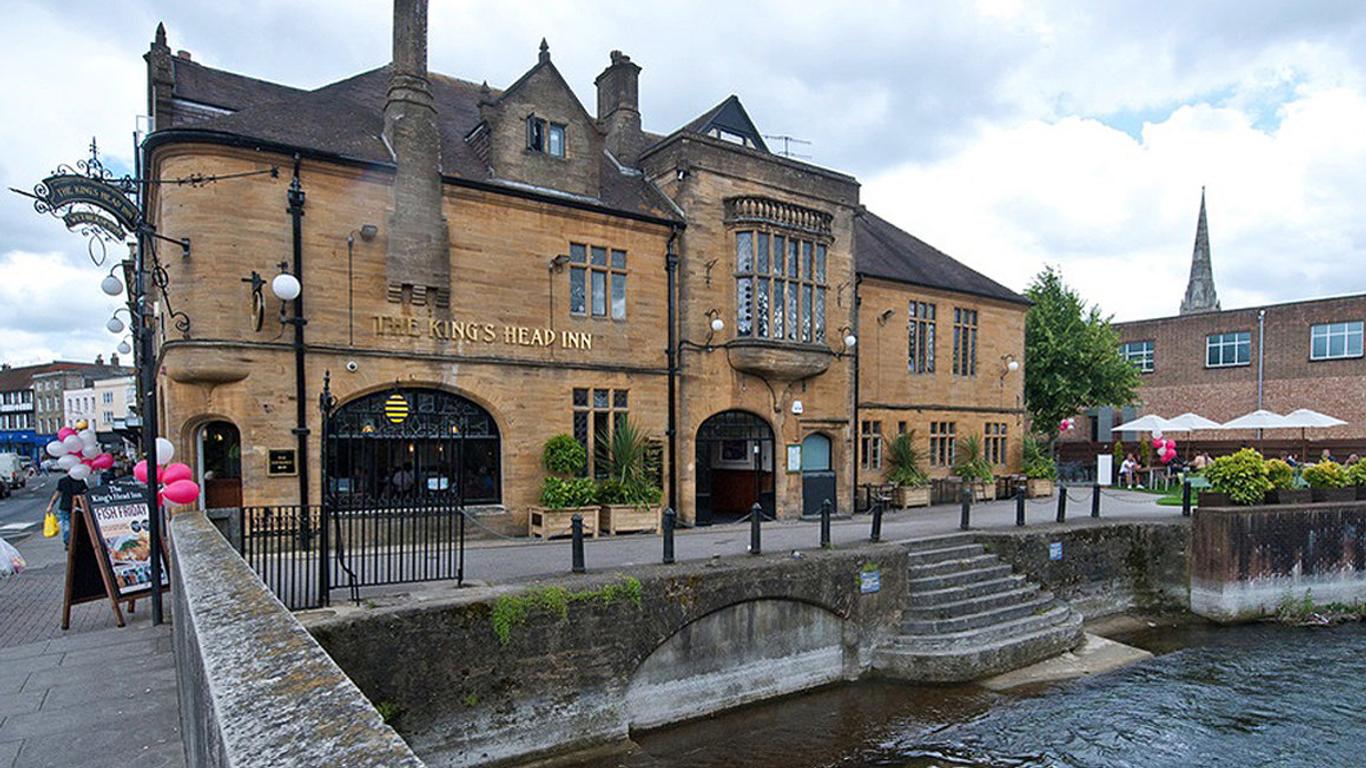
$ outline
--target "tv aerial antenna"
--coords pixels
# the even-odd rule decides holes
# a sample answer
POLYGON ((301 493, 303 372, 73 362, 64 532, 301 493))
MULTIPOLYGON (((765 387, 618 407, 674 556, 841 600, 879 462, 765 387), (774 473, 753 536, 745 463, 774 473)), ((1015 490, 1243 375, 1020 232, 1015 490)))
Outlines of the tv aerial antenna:
POLYGON ((765 139, 777 141, 781 141, 783 146, 782 150, 777 154, 793 159, 811 159, 811 155, 797 153, 792 151, 792 145, 811 145, 812 141, 798 138, 787 135, 764 135, 765 139))

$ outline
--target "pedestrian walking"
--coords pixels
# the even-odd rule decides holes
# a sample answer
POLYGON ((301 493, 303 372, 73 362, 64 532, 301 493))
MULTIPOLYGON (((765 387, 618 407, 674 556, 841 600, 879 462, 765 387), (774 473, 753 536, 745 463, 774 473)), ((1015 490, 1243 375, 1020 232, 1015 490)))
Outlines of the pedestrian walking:
POLYGON ((52 513, 54 504, 57 506, 57 514, 60 526, 64 547, 69 545, 71 515, 73 508, 74 497, 85 492, 86 484, 65 474, 58 482, 53 494, 48 503, 45 514, 52 513))

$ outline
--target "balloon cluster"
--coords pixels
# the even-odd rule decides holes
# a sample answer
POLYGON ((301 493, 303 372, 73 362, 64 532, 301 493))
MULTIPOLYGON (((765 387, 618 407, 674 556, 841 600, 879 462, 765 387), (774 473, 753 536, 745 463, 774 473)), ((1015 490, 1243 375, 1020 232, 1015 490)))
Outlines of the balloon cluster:
POLYGON ((1059 432, 1069 431, 1076 426, 1076 419, 1068 417, 1062 420, 1059 425, 1059 432))
POLYGON ((1177 457, 1176 446, 1176 442, 1169 438, 1164 438, 1161 430, 1153 430, 1152 448, 1158 452, 1158 456, 1164 465, 1169 463, 1177 457))
MULTIPOLYGON (((200 495, 200 488, 191 478, 194 474, 189 466, 182 463, 170 463, 174 455, 174 446, 168 439, 159 437, 156 441, 155 453, 158 466, 156 477, 159 488, 157 496, 159 505, 169 502, 180 505, 194 503, 200 495)), ((136 464, 133 469, 134 478, 145 485, 148 481, 147 464, 145 459, 136 464)))
POLYGON ((56 459, 57 466, 66 471, 68 475, 74 479, 83 481, 91 477, 97 471, 111 468, 114 463, 113 456, 100 450, 95 432, 88 428, 79 431, 64 426, 57 434, 57 439, 47 444, 46 449, 47 453, 56 459))

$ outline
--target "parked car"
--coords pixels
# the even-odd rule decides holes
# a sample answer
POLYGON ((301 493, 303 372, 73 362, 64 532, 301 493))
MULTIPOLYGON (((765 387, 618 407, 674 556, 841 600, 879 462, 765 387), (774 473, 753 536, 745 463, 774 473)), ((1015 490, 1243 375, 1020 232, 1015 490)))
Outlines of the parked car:
POLYGON ((0 453, 0 479, 10 488, 20 488, 25 486, 27 481, 27 471, 17 453, 0 453))

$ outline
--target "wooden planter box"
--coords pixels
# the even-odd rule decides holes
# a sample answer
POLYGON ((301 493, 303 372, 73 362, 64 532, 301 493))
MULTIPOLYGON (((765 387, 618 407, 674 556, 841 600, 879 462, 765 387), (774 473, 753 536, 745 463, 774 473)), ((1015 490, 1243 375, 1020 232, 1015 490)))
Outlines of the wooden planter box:
POLYGON ((640 531, 655 532, 660 531, 662 507, 623 505, 601 505, 599 515, 600 529, 612 535, 624 532, 636 532, 640 531))
POLYGON ((1310 489, 1304 488, 1299 489, 1274 489, 1266 494, 1265 500, 1267 504, 1279 505, 1290 504, 1305 504, 1312 501, 1312 494, 1310 489))
POLYGON ((1315 488, 1311 489, 1313 502, 1334 502, 1355 501, 1357 497, 1356 488, 1351 486, 1340 488, 1315 488))
POLYGON ((975 501, 990 501, 996 499, 996 485, 994 481, 988 482, 977 482, 973 484, 973 495, 975 501))
POLYGON ((1054 495, 1055 489, 1054 480, 1047 478, 1032 478, 1027 480, 1027 496, 1031 498, 1050 497, 1054 495))
POLYGON ((572 518, 575 513, 582 515, 584 535, 597 538, 599 529, 599 506, 573 508, 553 509, 534 506, 530 508, 528 522, 528 536, 540 536, 544 539, 572 535, 572 518))
POLYGON ((1197 506, 1204 507, 1225 507, 1230 506, 1230 502, 1226 494, 1212 491, 1200 491, 1197 506))
POLYGON ((920 507, 929 506, 931 502, 931 490, 929 485, 915 487, 905 486, 897 486, 894 492, 894 503, 896 507, 901 508, 920 507))

